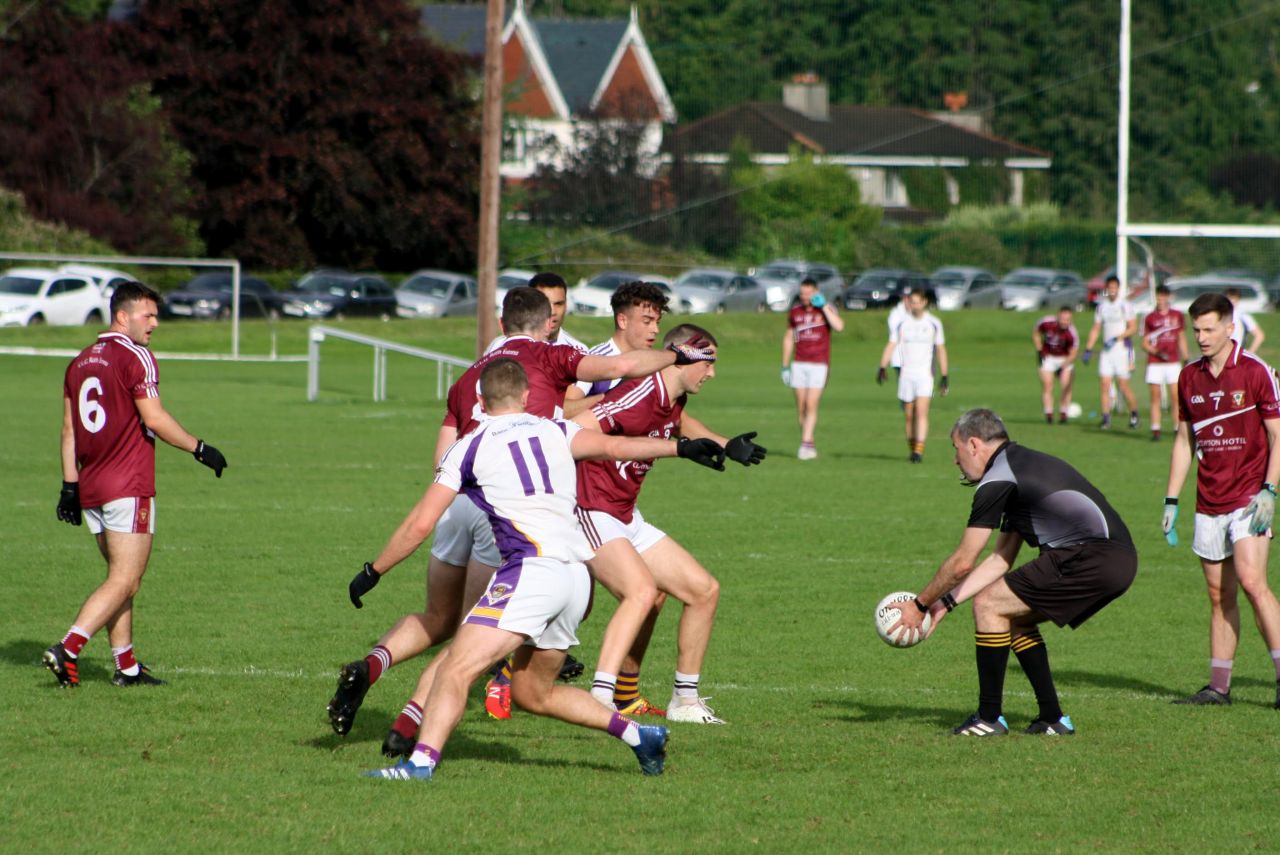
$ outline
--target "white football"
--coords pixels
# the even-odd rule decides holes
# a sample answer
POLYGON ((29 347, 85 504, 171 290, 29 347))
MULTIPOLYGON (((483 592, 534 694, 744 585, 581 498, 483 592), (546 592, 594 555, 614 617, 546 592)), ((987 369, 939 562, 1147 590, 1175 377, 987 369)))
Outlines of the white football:
POLYGON ((1077 402, 1072 402, 1067 409, 1068 418, 1075 419, 1080 418, 1083 414, 1083 407, 1077 402))
MULTIPOLYGON (((916 595, 912 592, 900 591, 889 594, 878 603, 875 613, 876 630, 882 640, 887 644, 897 647, 911 647, 921 642, 931 626, 933 616, 925 614, 919 633, 908 631, 901 627, 891 633, 890 629, 898 622, 901 613, 899 608, 903 603, 910 604, 916 595)), ((914 605, 908 606, 914 610, 914 605)))

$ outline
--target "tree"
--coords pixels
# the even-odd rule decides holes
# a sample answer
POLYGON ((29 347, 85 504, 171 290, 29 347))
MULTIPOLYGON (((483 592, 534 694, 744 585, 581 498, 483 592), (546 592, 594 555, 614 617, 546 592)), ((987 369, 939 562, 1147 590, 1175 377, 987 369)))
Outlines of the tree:
POLYGON ((125 58, 112 49, 103 27, 89 24, 56 2, 25 10, 4 33, 0 58, 0 147, 0 183, 21 192, 34 215, 85 231, 121 250, 138 253, 182 254, 196 249, 193 223, 183 216, 189 178, 189 159, 170 133, 144 75, 125 58))
POLYGON ((416 13, 402 0, 315 0, 303 4, 289 0, 159 0, 142 3, 134 24, 118 31, 120 46, 133 50, 149 71, 178 137, 194 157, 200 232, 212 254, 237 256, 252 264, 295 267, 319 263, 401 270, 426 265, 466 270, 474 267, 479 156, 478 123, 465 57, 434 45, 422 35, 416 13))

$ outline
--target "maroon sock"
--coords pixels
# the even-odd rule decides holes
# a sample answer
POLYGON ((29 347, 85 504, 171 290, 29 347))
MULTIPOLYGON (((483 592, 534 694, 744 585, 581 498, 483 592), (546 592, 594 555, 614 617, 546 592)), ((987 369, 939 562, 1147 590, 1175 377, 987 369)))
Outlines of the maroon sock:
POLYGON ((370 687, 379 679, 383 672, 391 666, 392 658, 388 648, 378 644, 365 658, 369 666, 369 681, 370 687))
POLYGON ((422 708, 414 702, 409 701, 392 725, 392 729, 405 738, 410 739, 416 736, 421 725, 423 713, 422 708))
POLYGON ((79 627, 73 626, 67 633, 62 642, 64 649, 68 655, 74 658, 78 657, 83 648, 87 643, 90 636, 86 634, 79 627))

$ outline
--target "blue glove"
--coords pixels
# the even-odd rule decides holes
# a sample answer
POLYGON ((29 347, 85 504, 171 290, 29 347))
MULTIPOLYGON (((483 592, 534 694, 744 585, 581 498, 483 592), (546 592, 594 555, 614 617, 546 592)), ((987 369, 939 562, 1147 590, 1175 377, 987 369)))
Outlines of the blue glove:
POLYGON ((1162 520, 1162 529, 1169 546, 1178 546, 1178 537, 1175 526, 1178 513, 1178 499, 1175 497, 1165 497, 1164 510, 1162 520))
POLYGON ((825 306, 827 302, 823 294, 819 292, 814 295, 811 300, 811 306, 819 309, 825 306))
POLYGON ((1081 357, 1081 361, 1088 366, 1092 357, 1092 349, 1086 349, 1081 357))

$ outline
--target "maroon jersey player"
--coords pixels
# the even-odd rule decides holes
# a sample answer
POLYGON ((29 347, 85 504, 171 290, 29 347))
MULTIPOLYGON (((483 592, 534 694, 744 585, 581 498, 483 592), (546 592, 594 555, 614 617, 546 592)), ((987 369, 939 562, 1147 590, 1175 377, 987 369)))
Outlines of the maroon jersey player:
MULTIPOLYGON (((618 682, 638 683, 639 669, 656 616, 660 591, 684 603, 677 634, 677 659, 673 694, 665 715, 669 720, 706 724, 723 724, 698 695, 699 680, 718 605, 719 583, 684 547, 644 519, 635 503, 653 460, 581 461, 578 465, 579 520, 595 553, 588 565, 595 576, 620 602, 605 631, 591 693, 604 705, 614 707, 618 682)), ((745 466, 761 462, 766 450, 752 442, 754 432, 729 439, 713 432, 684 412, 687 396, 697 394, 705 382, 716 375, 713 362, 684 367, 672 366, 648 377, 621 384, 574 420, 583 426, 612 434, 633 436, 709 438, 724 446, 726 455, 745 466)), ((666 333, 665 344, 716 343, 709 332, 692 324, 683 324, 666 333)), ((662 713, 639 697, 618 711, 625 714, 662 713)))
POLYGON ((1053 383, 1056 378, 1060 383, 1061 392, 1058 402, 1058 418, 1060 423, 1067 422, 1072 396, 1072 383, 1074 375, 1074 363, 1077 357, 1080 343, 1079 335, 1073 321, 1073 310, 1064 305, 1055 315, 1042 318, 1033 331, 1033 339, 1042 391, 1042 406, 1046 422, 1053 423, 1054 407, 1053 383))
POLYGON ((116 288, 111 301, 112 327, 71 361, 64 378, 64 414, 61 443, 63 485, 57 511, 58 518, 79 527, 85 518, 108 565, 107 580, 86 599, 64 639, 47 650, 42 660, 64 688, 79 684, 78 658, 86 642, 105 625, 116 663, 113 684, 126 686, 161 683, 136 661, 132 645, 132 604, 147 565, 155 527, 155 437, 190 453, 219 477, 227 464, 221 452, 187 432, 160 404, 158 366, 147 345, 157 324, 158 294, 143 284, 130 282, 116 288))
POLYGON ((1278 683, 1276 702, 1280 709, 1280 604, 1267 582, 1267 560, 1277 481, 1280 476, 1280 389, 1269 366, 1231 339, 1232 305, 1223 294, 1204 294, 1189 306, 1193 332, 1202 356, 1181 369, 1178 382, 1179 427, 1172 452, 1162 527, 1170 544, 1175 546, 1178 497, 1190 468, 1193 452, 1198 461, 1193 550, 1201 560, 1210 600, 1210 682, 1202 689, 1178 703, 1220 705, 1230 704, 1230 683, 1240 630, 1237 591, 1242 588, 1253 609, 1255 621, 1273 659, 1278 683))
POLYGON ((799 287, 799 301, 788 313, 788 325, 782 341, 782 381, 794 391, 802 441, 796 456, 804 460, 816 458, 815 433, 820 400, 827 381, 830 361, 830 334, 844 330, 844 323, 832 304, 828 303, 813 278, 805 278, 799 287))
POLYGON ((1167 397, 1173 418, 1173 427, 1176 434, 1178 426, 1178 410, 1176 402, 1176 388, 1182 366, 1188 359, 1188 350, 1185 337, 1185 318, 1182 312, 1170 306, 1171 290, 1163 284, 1156 287, 1156 309, 1146 315, 1143 322, 1142 348, 1147 354, 1148 361, 1145 380, 1149 386, 1152 440, 1159 440, 1161 432, 1162 399, 1167 397))

